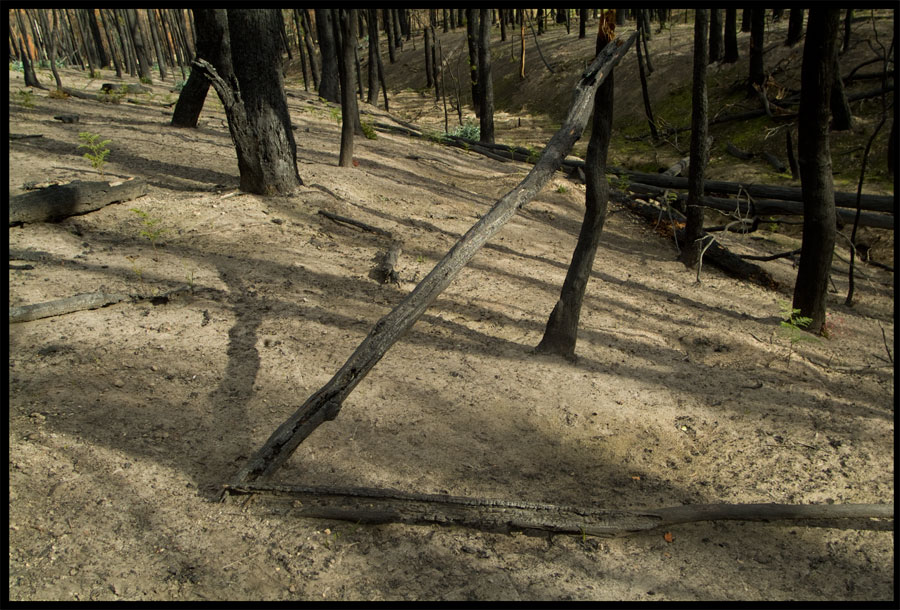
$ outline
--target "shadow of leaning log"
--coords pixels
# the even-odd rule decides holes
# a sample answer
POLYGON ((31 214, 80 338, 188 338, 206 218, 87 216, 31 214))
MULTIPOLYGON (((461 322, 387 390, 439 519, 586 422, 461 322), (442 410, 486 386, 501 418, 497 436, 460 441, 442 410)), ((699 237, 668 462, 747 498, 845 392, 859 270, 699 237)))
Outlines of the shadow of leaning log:
POLYGON ((266 307, 253 289, 246 286, 241 277, 241 272, 225 259, 215 262, 220 276, 229 289, 228 301, 234 314, 234 322, 228 333, 227 361, 220 384, 209 394, 210 412, 201 436, 207 445, 217 449, 209 453, 205 475, 198 472, 198 487, 204 495, 215 496, 227 476, 253 451, 253 442, 249 436, 251 425, 248 406, 254 394, 254 387, 260 366, 260 356, 256 347, 258 330, 266 307))

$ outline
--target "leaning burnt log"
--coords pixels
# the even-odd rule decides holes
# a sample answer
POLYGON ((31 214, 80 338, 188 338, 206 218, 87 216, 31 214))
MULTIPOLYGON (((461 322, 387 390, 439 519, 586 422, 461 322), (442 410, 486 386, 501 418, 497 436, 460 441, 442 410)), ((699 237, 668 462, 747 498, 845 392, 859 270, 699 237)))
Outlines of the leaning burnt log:
MULTIPOLYGON (((238 487, 272 474, 284 463, 304 439, 323 423, 336 418, 345 400, 392 346, 408 331, 488 240, 502 228, 522 207, 533 199, 558 169, 576 141, 581 137, 591 112, 596 91, 634 42, 636 34, 631 34, 626 40, 619 39, 605 47, 590 64, 576 84, 574 97, 564 124, 550 140, 541 157, 522 182, 501 198, 466 232, 418 285, 391 311, 379 320, 344 364, 327 383, 311 395, 295 411, 241 467, 230 482, 230 487, 238 487)), ((227 488, 222 494, 223 501, 227 495, 227 488)))

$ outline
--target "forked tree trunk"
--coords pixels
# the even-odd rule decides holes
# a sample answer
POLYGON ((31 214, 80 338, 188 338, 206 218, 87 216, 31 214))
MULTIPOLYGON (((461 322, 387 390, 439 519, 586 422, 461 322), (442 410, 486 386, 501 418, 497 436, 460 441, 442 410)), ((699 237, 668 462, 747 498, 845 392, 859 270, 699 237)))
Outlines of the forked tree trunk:
MULTIPOLYGON (((209 9, 197 8, 193 10, 197 33, 197 40, 196 44, 198 56, 212 64, 221 75, 228 72, 226 64, 231 56, 227 17, 224 9, 209 9)), ((196 128, 209 88, 210 82, 202 71, 192 71, 183 87, 173 112, 171 123, 174 127, 196 128)))
POLYGON ((825 301, 836 235, 835 208, 829 140, 829 103, 835 68, 840 15, 839 9, 823 8, 810 8, 801 75, 801 97, 798 124, 798 149, 804 208, 803 231, 800 260, 793 298, 793 308, 801 310, 799 315, 813 319, 805 329, 814 334, 820 333, 825 321, 825 301))
POLYGON ((706 74, 708 61, 707 30, 709 23, 709 9, 697 9, 695 15, 692 100, 692 122, 689 176, 689 192, 686 207, 685 241, 679 259, 689 268, 696 266, 699 260, 702 244, 698 241, 703 233, 703 208, 700 201, 704 191, 704 174, 708 156, 707 126, 707 97, 706 74))
POLYGON ((194 69, 203 71, 210 79, 225 108, 230 130, 237 154, 241 191, 264 195, 288 195, 303 183, 297 173, 295 144, 283 86, 280 36, 278 32, 278 15, 272 11, 279 9, 227 9, 230 61, 223 62, 222 68, 225 73, 220 75, 214 67, 202 58, 194 62, 194 69))
MULTIPOLYGON (((609 190, 605 170, 613 113, 614 74, 610 72, 609 76, 598 89, 594 101, 591 137, 588 146, 584 169, 586 186, 585 213, 574 252, 557 302, 548 320, 542 340, 536 348, 537 352, 557 354, 571 360, 575 358, 578 325, 584 296, 591 272, 607 212, 609 190)), ((608 12, 600 16, 600 27, 597 38, 597 54, 601 52, 614 36, 615 14, 608 12)))

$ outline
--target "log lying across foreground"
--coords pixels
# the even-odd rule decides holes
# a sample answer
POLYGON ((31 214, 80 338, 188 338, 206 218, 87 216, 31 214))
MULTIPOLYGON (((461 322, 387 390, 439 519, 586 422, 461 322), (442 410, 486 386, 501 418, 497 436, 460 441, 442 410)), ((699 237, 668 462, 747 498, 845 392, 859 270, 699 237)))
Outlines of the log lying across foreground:
POLYGON ((135 302, 142 300, 149 300, 156 305, 167 303, 175 298, 194 291, 189 285, 182 285, 162 293, 151 295, 108 293, 103 290, 91 293, 85 293, 51 301, 9 308, 9 323, 17 323, 30 321, 82 311, 97 309, 112 305, 128 300, 135 302))
MULTIPOLYGON (((232 479, 231 488, 238 488, 262 476, 269 476, 286 461, 301 442, 321 424, 337 416, 345 399, 399 338, 406 333, 484 244, 518 212, 520 208, 532 200, 561 165, 562 161, 582 134, 593 107, 593 100, 597 89, 634 42, 637 33, 633 33, 626 39, 618 39, 604 48, 591 63, 576 84, 574 98, 562 127, 550 140, 539 160, 521 183, 495 203, 491 209, 459 240, 433 269, 398 306, 378 321, 363 341, 331 380, 313 394, 284 423, 279 426, 262 447, 249 458, 232 479)), ((227 487, 222 494, 223 501, 227 493, 227 487)))
POLYGON ((91 212, 113 203, 127 201, 146 195, 147 183, 137 178, 123 182, 95 182, 75 181, 62 185, 54 185, 38 190, 11 197, 9 203, 9 224, 57 221, 70 216, 91 212))
POLYGON ((688 505, 646 510, 616 510, 559 506, 540 503, 518 502, 437 494, 410 493, 388 489, 312 487, 250 484, 242 486, 227 486, 231 494, 255 494, 293 500, 292 512, 305 517, 345 520, 370 524, 393 522, 421 525, 432 524, 464 526, 492 532, 508 533, 519 532, 532 535, 561 534, 604 537, 618 537, 657 530, 677 524, 718 520, 762 521, 783 520, 886 519, 891 521, 878 529, 893 530, 893 504, 786 505, 782 504, 714 504, 688 505))

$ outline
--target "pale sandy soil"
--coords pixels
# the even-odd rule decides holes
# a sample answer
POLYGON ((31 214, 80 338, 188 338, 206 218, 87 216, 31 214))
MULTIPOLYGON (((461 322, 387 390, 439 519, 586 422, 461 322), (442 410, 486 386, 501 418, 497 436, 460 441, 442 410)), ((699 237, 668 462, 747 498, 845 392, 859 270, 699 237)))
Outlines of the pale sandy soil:
MULTIPOLYGON (((109 105, 36 93, 33 109, 20 104, 21 73, 10 72, 10 131, 44 136, 10 142, 10 195, 30 181, 100 180, 77 148, 80 130, 112 139, 106 177, 137 176, 150 183, 149 195, 62 222, 9 228, 9 249, 49 253, 29 269, 9 270, 10 307, 99 290, 148 294, 192 281, 195 292, 167 304, 129 303, 9 326, 9 598, 15 600, 383 599, 886 600, 894 597, 892 531, 776 523, 700 523, 672 528, 673 542, 656 533, 618 539, 510 536, 470 530, 303 519, 262 501, 247 508, 212 501, 221 485, 293 410, 333 375, 377 320, 399 302, 490 205, 522 179, 530 166, 492 161, 470 152, 384 133, 356 143, 358 168, 337 168, 339 128, 325 105, 293 86, 289 100, 304 185, 294 197, 264 198, 236 192, 239 174, 220 104, 210 99, 198 130, 171 129, 163 103, 169 85, 156 84, 151 105, 109 105), (328 210, 390 231, 403 243, 399 285, 379 285, 367 276, 386 239, 329 221, 317 211, 328 210), (131 207, 147 213, 164 232, 155 245, 139 234, 143 227, 131 207), (64 112, 80 114, 82 122, 65 126, 51 117, 64 112)), ((837 262, 829 303, 832 339, 794 345, 779 330, 780 302, 789 301, 796 270, 786 258, 764 264, 786 287, 774 293, 730 278, 706 265, 701 284, 676 260, 672 244, 612 203, 582 313, 576 363, 532 353, 558 295, 581 220, 584 188, 558 174, 533 202, 502 230, 350 396, 337 419, 320 427, 273 478, 280 483, 375 487, 611 508, 645 508, 707 502, 892 503, 894 484, 894 319, 892 275, 864 266, 855 309, 843 307, 847 265, 837 262)), ((737 252, 772 253, 796 247, 793 238, 761 232, 723 238, 737 252)), ((391 121, 382 111, 364 105, 365 120, 391 121)), ((89 86, 70 71, 69 86, 89 86)))

